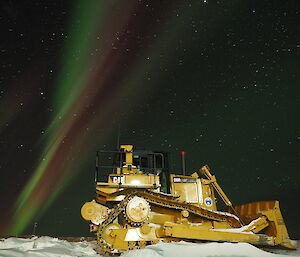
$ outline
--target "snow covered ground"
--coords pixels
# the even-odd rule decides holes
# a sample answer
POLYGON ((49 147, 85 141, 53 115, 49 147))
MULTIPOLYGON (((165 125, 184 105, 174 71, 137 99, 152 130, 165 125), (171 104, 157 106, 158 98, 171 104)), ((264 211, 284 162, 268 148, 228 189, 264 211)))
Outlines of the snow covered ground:
MULTIPOLYGON (((264 251, 253 246, 247 243, 215 243, 217 242, 199 244, 193 243, 181 242, 179 243, 168 244, 166 243, 160 243, 156 245, 148 246, 147 248, 140 250, 130 251, 122 255, 122 257, 175 257, 179 256, 188 257, 282 257, 288 255, 278 254, 272 253, 264 251)), ((294 251, 292 252, 284 252, 284 254, 296 254, 296 256, 300 256, 300 251, 294 251)))
POLYGON ((68 242, 64 240, 60 240, 56 238, 48 237, 34 237, 29 239, 17 238, 11 238, 5 239, 0 241, 0 256, 3 257, 64 257, 77 256, 100 257, 87 242, 68 242))
MULTIPOLYGON (((281 257, 289 255, 300 256, 300 248, 296 251, 278 251, 278 254, 263 251, 247 243, 212 243, 198 244, 181 242, 179 243, 160 243, 156 245, 149 246, 144 249, 130 251, 121 255, 121 257, 186 257, 269 257, 281 257)), ((0 257, 76 257, 86 256, 89 257, 97 257, 102 256, 93 249, 95 242, 70 242, 50 237, 34 237, 29 239, 15 238, 1 239, 0 244, 0 257)))

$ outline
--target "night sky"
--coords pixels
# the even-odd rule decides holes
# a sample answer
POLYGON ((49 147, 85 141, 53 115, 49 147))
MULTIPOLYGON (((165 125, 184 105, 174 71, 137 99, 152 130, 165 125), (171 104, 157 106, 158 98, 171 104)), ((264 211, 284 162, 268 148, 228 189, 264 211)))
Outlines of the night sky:
POLYGON ((81 219, 80 210, 83 203, 92 199, 94 195, 94 157, 97 149, 112 149, 116 147, 119 127, 121 143, 133 144, 147 149, 168 151, 172 157, 172 173, 180 172, 180 150, 187 151, 187 169, 190 174, 206 163, 211 167, 224 191, 235 204, 261 200, 279 200, 286 224, 292 238, 300 238, 299 214, 300 210, 300 169, 300 4, 299 0, 281 1, 248 0, 236 1, 217 1, 213 0, 191 1, 134 1, 98 0, 56 1, 7 1, 0 2, 0 26, 1 30, 0 51, 0 200, 0 235, 18 235, 31 234, 34 222, 38 222, 37 233, 41 235, 60 236, 89 236, 87 223, 81 219))

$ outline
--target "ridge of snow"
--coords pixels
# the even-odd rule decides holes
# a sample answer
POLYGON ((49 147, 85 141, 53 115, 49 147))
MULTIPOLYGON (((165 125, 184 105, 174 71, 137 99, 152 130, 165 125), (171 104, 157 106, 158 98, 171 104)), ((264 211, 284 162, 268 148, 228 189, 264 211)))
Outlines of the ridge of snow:
MULTIPOLYGON (((300 256, 300 249, 294 251, 280 250, 276 250, 278 254, 267 252, 247 243, 219 243, 215 242, 207 243, 192 243, 181 241, 183 242, 165 243, 161 242, 155 245, 150 245, 143 249, 129 251, 122 254, 121 257, 205 257, 286 257, 289 255, 300 256)), ((94 257, 109 256, 107 255, 100 255, 93 249, 95 241, 89 242, 70 242, 56 238, 43 236, 41 237, 35 237, 26 239, 13 237, 5 239, 0 239, 0 257, 84 257, 94 257)))

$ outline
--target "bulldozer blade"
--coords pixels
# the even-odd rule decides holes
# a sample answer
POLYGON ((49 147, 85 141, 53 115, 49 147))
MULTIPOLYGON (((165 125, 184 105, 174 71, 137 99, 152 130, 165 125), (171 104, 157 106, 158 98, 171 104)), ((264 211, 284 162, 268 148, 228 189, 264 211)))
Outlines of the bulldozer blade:
POLYGON ((289 237, 287 229, 285 224, 283 218, 279 205, 279 201, 261 201, 245 204, 239 205, 234 207, 236 211, 242 219, 244 223, 248 224, 252 222, 254 224, 250 230, 255 233, 261 233, 274 238, 274 245, 281 246, 285 248, 292 249, 296 249, 296 247, 292 240, 289 237), (255 224, 253 221, 260 218, 264 218, 268 224, 261 222, 261 226, 255 224))

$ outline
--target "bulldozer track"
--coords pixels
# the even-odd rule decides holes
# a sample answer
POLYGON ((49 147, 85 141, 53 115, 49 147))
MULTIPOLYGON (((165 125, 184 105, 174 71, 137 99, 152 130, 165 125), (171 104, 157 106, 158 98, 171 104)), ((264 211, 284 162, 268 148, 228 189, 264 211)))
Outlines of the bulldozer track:
POLYGON ((158 193, 153 192, 149 191, 141 191, 143 192, 139 192, 136 194, 144 198, 151 203, 157 205, 166 207, 171 209, 182 210, 186 210, 198 216, 212 220, 219 221, 225 221, 231 224, 232 227, 239 227, 241 226, 239 222, 238 218, 233 215, 224 213, 224 212, 213 211, 196 206, 188 203, 175 201, 158 193))
POLYGON ((97 240, 98 244, 102 249, 105 253, 114 253, 115 249, 103 239, 102 235, 106 227, 113 222, 124 209, 124 208, 128 202, 131 195, 127 195, 110 213, 105 221, 102 222, 99 226, 97 233, 97 240))
MULTIPOLYGON (((122 189, 122 194, 126 195, 125 198, 112 209, 106 220, 103 221, 99 226, 97 233, 97 240, 99 245, 105 253, 119 253, 118 249, 114 249, 113 246, 106 242, 102 236, 104 232, 108 225, 112 223, 118 216, 118 215, 124 211, 127 204, 131 197, 136 196, 142 197, 150 203, 157 206, 161 206, 167 208, 175 210, 186 210, 191 213, 198 216, 211 220, 216 221, 222 221, 227 222, 233 227, 241 227, 238 218, 231 214, 228 214, 223 212, 213 211, 189 204, 184 202, 180 202, 176 200, 176 198, 166 194, 162 194, 151 191, 144 189, 122 189)), ((128 245, 128 250, 133 249, 135 244, 130 244, 132 245, 128 245)), ((148 242, 151 244, 154 242, 148 242)))

